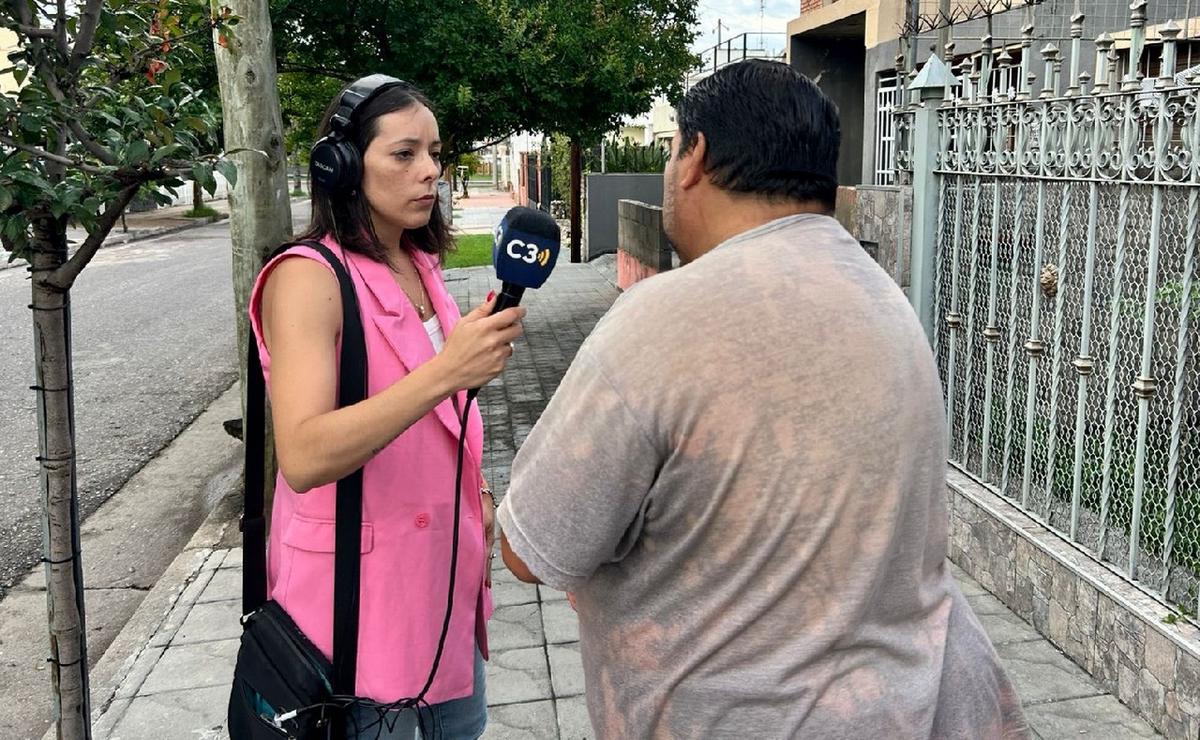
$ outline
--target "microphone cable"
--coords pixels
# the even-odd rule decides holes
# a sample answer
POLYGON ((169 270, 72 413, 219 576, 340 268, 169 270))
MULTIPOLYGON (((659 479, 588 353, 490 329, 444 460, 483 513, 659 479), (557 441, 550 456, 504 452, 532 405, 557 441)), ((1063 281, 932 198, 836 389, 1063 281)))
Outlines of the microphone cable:
MULTIPOLYGON (((385 704, 358 697, 333 697, 335 701, 340 699, 346 702, 343 706, 349 712, 355 705, 373 708, 379 713, 379 718, 364 729, 378 726, 377 737, 387 728, 389 732, 393 730, 403 711, 412 709, 416 714, 418 729, 422 740, 433 740, 437 733, 438 725, 430 710, 431 732, 427 733, 422 709, 433 709, 425 698, 435 679, 444 650, 452 615, 458 562, 462 494, 461 489, 464 463, 466 431, 470 411, 475 399, 475 395, 469 394, 460 419, 460 433, 457 448, 455 487, 454 521, 452 536, 452 547, 445 613, 436 651, 427 680, 416 697, 399 699, 385 704), (397 716, 389 722, 387 714, 397 711, 397 716)), ((356 726, 356 735, 361 733, 356 726)))

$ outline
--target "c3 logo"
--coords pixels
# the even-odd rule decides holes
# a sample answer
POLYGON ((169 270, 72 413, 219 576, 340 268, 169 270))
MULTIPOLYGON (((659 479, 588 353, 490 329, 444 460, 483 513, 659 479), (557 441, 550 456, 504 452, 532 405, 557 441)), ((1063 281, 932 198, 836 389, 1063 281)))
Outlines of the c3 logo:
POLYGON ((509 257, 523 261, 529 264, 537 263, 544 267, 548 264, 551 254, 549 249, 542 250, 535 244, 525 242, 519 239, 513 239, 507 246, 506 251, 509 257))

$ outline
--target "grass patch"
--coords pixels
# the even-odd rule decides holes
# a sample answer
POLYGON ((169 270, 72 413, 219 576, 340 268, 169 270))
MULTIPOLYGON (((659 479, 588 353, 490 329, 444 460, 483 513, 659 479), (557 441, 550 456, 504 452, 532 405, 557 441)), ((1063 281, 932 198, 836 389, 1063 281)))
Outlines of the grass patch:
POLYGON ((472 234, 459 236, 456 241, 457 251, 447 255, 444 267, 448 269, 462 267, 485 266, 492 264, 492 243, 493 239, 491 234, 472 234))
POLYGON ((213 208, 206 206, 201 206, 201 207, 191 209, 183 213, 183 216, 187 218, 200 218, 213 217, 218 215, 218 212, 213 208))

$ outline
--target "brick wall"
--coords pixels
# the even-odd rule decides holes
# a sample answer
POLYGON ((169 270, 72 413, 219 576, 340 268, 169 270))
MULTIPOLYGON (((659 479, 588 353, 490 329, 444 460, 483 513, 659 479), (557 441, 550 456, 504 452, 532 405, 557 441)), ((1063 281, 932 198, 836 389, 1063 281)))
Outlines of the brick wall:
POLYGON ((824 4, 824 0, 802 0, 801 7, 801 13, 811 12, 820 9, 824 4))

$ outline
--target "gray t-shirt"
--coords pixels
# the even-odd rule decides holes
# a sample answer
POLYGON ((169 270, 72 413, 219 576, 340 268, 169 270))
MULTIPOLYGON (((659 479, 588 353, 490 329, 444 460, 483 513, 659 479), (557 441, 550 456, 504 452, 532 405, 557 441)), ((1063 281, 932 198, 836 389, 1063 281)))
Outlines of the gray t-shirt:
POLYGON ((902 292, 835 220, 821 215, 783 218, 729 240, 688 266, 651 278, 622 296, 584 344, 542 417, 517 455, 499 519, 515 553, 548 585, 577 593, 588 711, 599 738, 999 738, 1025 735, 1020 706, 986 636, 946 568, 946 433, 940 384, 926 338, 902 292))

